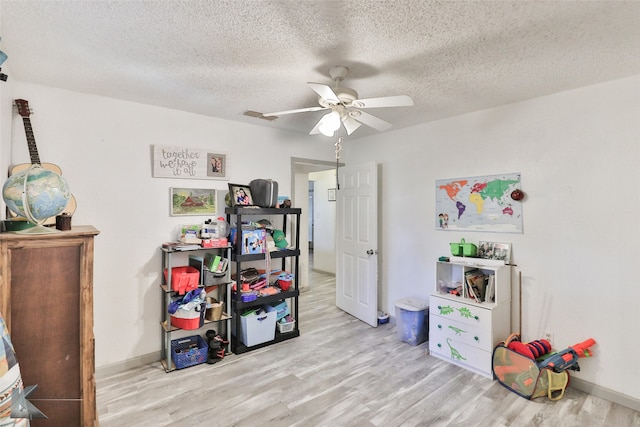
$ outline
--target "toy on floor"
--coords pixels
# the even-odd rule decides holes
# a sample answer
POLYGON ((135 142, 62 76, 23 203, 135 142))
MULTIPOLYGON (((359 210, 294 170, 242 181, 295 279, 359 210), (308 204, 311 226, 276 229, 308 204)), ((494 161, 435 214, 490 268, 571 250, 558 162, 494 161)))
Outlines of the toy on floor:
POLYGON ((596 342, 591 338, 558 352, 553 352, 550 343, 543 339, 525 343, 521 342, 519 334, 511 334, 506 341, 496 346, 493 353, 492 368, 495 378, 501 385, 523 397, 529 399, 545 396, 554 401, 562 398, 569 382, 569 370, 580 370, 577 361, 579 357, 590 357, 592 354, 590 349, 596 342))
POLYGON ((208 345, 208 354, 207 358, 206 363, 210 364, 214 364, 223 359, 227 350, 229 342, 227 338, 217 334, 215 330, 210 329, 206 331, 206 341, 208 345))
POLYGON ((576 344, 558 352, 552 352, 551 344, 547 340, 542 339, 526 343, 514 340, 508 343, 508 348, 532 359, 538 360, 540 369, 548 368, 556 372, 560 372, 568 369, 572 370, 579 371, 578 358, 583 357, 592 357, 590 349, 596 342, 591 338, 576 344))
POLYGON ((519 353, 524 355, 532 359, 537 359, 551 352, 552 348, 551 344, 546 339, 542 339, 534 341, 528 343, 524 343, 519 341, 512 341, 508 343, 508 348, 519 353))
POLYGON ((566 349, 559 352, 553 353, 544 359, 540 364, 540 368, 549 368, 556 372, 560 372, 568 369, 577 371, 581 371, 578 362, 578 358, 583 357, 592 357, 592 352, 588 349, 596 343, 591 337, 589 339, 571 346, 566 349))

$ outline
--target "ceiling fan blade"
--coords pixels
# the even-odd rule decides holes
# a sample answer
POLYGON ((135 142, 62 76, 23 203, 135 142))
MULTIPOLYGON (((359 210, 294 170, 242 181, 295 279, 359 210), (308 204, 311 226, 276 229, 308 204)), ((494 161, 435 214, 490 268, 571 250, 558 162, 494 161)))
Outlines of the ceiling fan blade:
POLYGON ((281 111, 269 113, 264 113, 261 115, 266 116, 280 116, 295 113, 306 112, 310 112, 323 110, 329 108, 327 107, 317 106, 315 107, 310 107, 298 109, 281 111))
POLYGON ((311 134, 317 134, 321 133, 319 129, 322 122, 323 122, 324 116, 320 118, 320 119, 316 124, 313 129, 308 133, 311 134))
POLYGON ((389 107, 410 106, 415 105, 413 101, 409 96, 405 95, 399 95, 397 96, 391 96, 374 98, 364 99, 358 99, 353 101, 351 105, 358 108, 376 108, 389 107))
POLYGON ((389 123, 370 114, 357 110, 350 110, 349 115, 354 119, 358 121, 379 131, 383 131, 387 130, 393 126, 389 123))
POLYGON ((338 104, 341 102, 338 97, 332 89, 328 85, 318 83, 308 82, 308 84, 311 88, 313 90, 323 99, 330 102, 338 104))
POLYGON ((342 119, 343 124, 347 132, 347 135, 350 135, 361 126, 361 123, 354 119, 348 115, 344 115, 342 119))

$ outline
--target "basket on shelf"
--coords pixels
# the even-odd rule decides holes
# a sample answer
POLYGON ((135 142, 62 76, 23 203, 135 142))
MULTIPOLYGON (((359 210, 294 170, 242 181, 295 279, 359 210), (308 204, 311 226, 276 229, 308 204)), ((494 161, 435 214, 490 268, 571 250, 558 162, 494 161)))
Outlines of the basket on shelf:
MULTIPOLYGON (((178 266, 171 269, 171 282, 170 286, 172 290, 179 293, 179 295, 183 295, 188 292, 197 288, 199 284, 200 276, 200 272, 192 266, 178 266)), ((164 269, 165 284, 168 280, 168 269, 164 269)))
POLYGON ((453 256, 463 256, 472 257, 476 256, 477 252, 477 245, 470 243, 466 243, 463 237, 460 242, 450 243, 451 252, 453 256))
POLYGON ((279 331, 281 333, 285 333, 292 332, 294 329, 296 320, 292 320, 288 322, 282 322, 280 321, 276 323, 279 331))
POLYGON ((206 361, 208 350, 208 346, 202 337, 196 335, 170 341, 171 343, 172 358, 177 369, 181 369, 203 363, 206 361))

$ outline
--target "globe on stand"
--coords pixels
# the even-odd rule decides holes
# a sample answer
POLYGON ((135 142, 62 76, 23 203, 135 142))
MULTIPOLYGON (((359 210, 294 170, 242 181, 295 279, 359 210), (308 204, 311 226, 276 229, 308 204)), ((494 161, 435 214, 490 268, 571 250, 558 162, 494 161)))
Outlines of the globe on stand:
POLYGON ((59 230, 43 226, 44 221, 63 212, 71 196, 69 186, 60 175, 35 163, 29 168, 11 176, 4 184, 2 194, 4 200, 8 208, 14 213, 25 218, 36 226, 19 232, 20 233, 39 234, 60 232, 59 230))

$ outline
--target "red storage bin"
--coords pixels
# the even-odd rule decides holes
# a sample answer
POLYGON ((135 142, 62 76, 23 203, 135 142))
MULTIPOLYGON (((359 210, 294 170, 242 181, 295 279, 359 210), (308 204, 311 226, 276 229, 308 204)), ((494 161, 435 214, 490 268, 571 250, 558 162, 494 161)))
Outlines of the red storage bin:
POLYGON ((171 325, 186 330, 192 330, 200 328, 204 325, 206 310, 206 303, 204 302, 194 307, 190 310, 178 309, 175 313, 171 315, 171 325))
POLYGON ((171 315, 171 320, 172 326, 182 329, 187 330, 193 330, 198 329, 203 326, 200 323, 200 318, 198 317, 189 319, 187 318, 177 318, 171 315))
MULTIPOLYGON (((173 267, 171 271, 171 289, 181 295, 183 295, 187 292, 197 288, 199 285, 199 271, 195 268, 191 266, 180 266, 176 267, 173 267)), ((168 269, 164 270, 165 283, 168 283, 168 269)))

